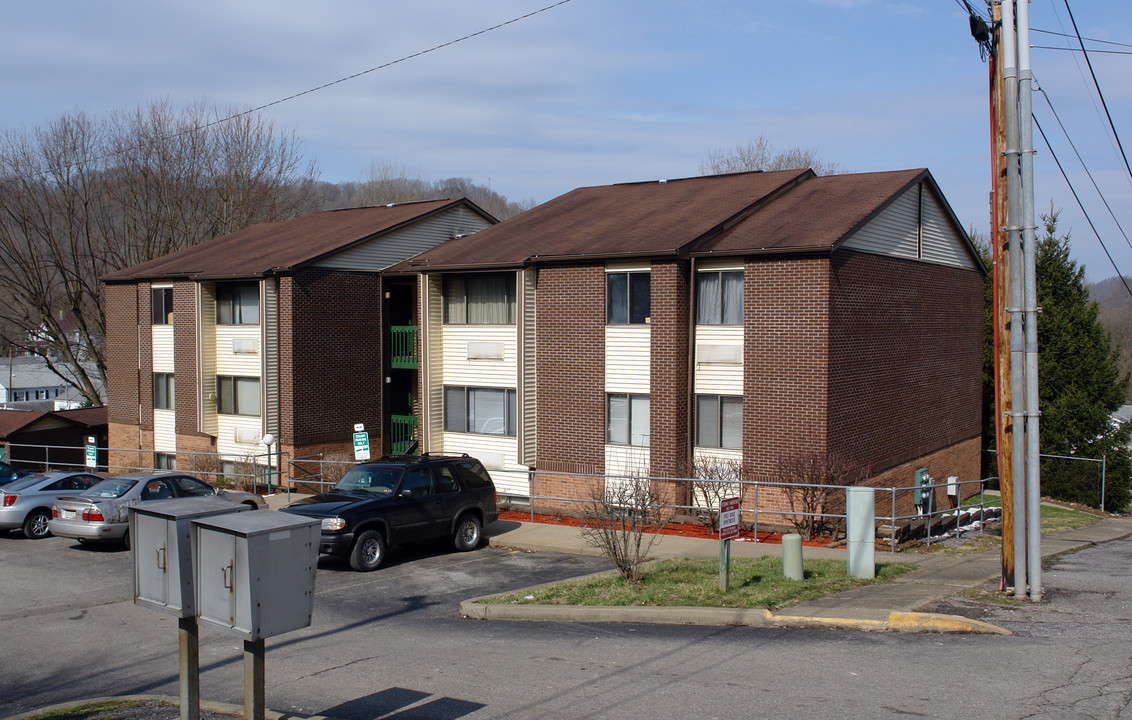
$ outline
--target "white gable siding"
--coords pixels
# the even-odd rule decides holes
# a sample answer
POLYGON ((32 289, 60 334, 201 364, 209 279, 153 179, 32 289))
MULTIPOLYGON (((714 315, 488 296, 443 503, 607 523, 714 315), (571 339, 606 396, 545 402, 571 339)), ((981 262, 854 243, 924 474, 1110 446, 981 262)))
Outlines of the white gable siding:
POLYGON ((968 251, 955 232, 937 198, 925 187, 922 205, 922 258, 932 262, 974 269, 975 265, 968 251))
POLYGON ((316 263, 320 267, 350 270, 380 271, 462 234, 471 234, 488 227, 490 223, 481 216, 465 207, 455 207, 445 212, 415 223, 410 226, 348 249, 316 263))
POLYGON ((696 394, 743 395, 743 326, 696 325, 694 385, 696 394))
POLYGON ((845 242, 841 247, 879 254, 921 260, 971 269, 975 268, 975 263, 960 237, 954 230, 940 201, 926 184, 921 183, 907 191, 845 242))
POLYGON ((605 392, 649 394, 651 387, 651 378, 650 327, 646 325, 607 325, 605 329, 605 392))
POLYGON ((919 255, 918 219, 919 215, 919 188, 914 186, 844 243, 843 247, 880 254, 916 259, 919 255))

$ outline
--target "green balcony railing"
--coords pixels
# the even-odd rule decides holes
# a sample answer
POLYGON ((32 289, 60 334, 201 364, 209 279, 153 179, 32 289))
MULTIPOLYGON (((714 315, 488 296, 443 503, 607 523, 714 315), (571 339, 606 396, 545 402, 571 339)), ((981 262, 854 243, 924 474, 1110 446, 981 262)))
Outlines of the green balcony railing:
POLYGON ((403 454, 408 451, 417 440, 418 419, 414 416, 398 415, 393 414, 391 418, 391 449, 393 454, 403 454))
POLYGON ((418 369, 417 344, 417 326, 392 326, 392 343, 391 364, 392 368, 413 369, 418 369))

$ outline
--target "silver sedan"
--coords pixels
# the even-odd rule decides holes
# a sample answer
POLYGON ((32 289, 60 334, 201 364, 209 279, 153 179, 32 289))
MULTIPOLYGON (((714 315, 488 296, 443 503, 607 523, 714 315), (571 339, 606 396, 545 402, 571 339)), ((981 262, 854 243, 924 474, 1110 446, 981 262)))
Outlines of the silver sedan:
POLYGON ((20 529, 28 539, 40 539, 51 535, 48 528, 53 503, 59 496, 72 495, 81 492, 104 480, 103 476, 83 471, 68 471, 26 475, 0 487, 0 531, 20 529))
POLYGON ((140 502, 163 499, 213 496, 233 502, 245 504, 257 509, 266 507, 266 502, 257 494, 239 491, 220 490, 196 477, 174 471, 158 472, 146 471, 115 476, 75 496, 60 497, 55 501, 49 526, 50 532, 56 536, 77 539, 81 542, 120 539, 129 547, 129 508, 140 502))

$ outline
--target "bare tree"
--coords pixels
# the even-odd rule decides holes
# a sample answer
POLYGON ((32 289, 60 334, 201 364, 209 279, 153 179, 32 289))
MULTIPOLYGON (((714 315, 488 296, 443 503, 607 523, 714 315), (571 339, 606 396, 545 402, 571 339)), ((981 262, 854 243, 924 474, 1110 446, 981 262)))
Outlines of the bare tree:
POLYGON ((744 467, 741 460, 726 458, 706 454, 697 456, 692 462, 690 472, 693 513, 709 525, 713 533, 718 531, 720 501, 729 497, 742 497, 744 487, 741 483, 745 476, 744 467))
POLYGON ((710 150, 706 159, 700 163, 699 171, 704 175, 753 171, 770 171, 812 168, 817 175, 829 175, 846 172, 840 165, 821 160, 817 150, 809 147, 788 147, 780 150, 774 147, 764 133, 750 140, 737 142, 734 147, 710 150))
POLYGON ((100 119, 77 111, 31 131, 11 131, 0 136, 0 280, 6 291, 0 298, 0 339, 13 348, 41 356, 52 370, 82 393, 89 405, 101 405, 105 376, 102 276, 118 270, 257 223, 293 217, 309 209, 315 169, 302 161, 297 140, 260 115, 247 114, 223 120, 233 114, 198 104, 177 112, 167 101, 100 119))
POLYGON ((802 451, 783 458, 779 461, 777 471, 780 480, 785 484, 784 489, 791 511, 790 521, 806 541, 825 531, 835 531, 840 527, 839 518, 828 518, 828 514, 835 513, 844 506, 844 487, 853 483, 861 474, 853 464, 835 454, 816 451, 802 451))
POLYGON ((580 531, 586 543, 595 548, 616 567, 625 579, 631 582, 639 582, 641 569, 660 532, 671 517, 671 512, 663 507, 648 478, 636 474, 594 488, 584 514, 585 523, 580 531))

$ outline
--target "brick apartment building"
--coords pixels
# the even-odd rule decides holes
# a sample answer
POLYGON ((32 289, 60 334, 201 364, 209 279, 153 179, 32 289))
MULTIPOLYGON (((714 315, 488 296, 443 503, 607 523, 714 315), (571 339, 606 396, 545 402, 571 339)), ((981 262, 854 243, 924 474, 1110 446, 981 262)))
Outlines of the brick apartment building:
POLYGON ((421 450, 473 453, 490 467, 502 495, 527 495, 530 469, 536 470, 539 496, 585 498, 585 475, 627 473, 684 478, 694 458, 713 457, 742 462, 757 479, 773 479, 779 459, 805 451, 838 454, 866 473, 869 485, 911 487, 917 471, 975 481, 979 474, 983 266, 928 170, 913 170, 818 177, 811 171, 758 172, 577 189, 496 226, 436 246, 386 272, 419 284, 421 370, 417 376, 421 450))
POLYGON ((465 198, 313 213, 290 221, 258 225, 106 276, 106 322, 110 466, 194 467, 187 452, 218 453, 233 462, 267 452, 261 438, 272 433, 285 458, 349 449, 354 423, 364 423, 376 448, 389 450, 393 417, 398 413, 412 425, 413 376, 402 392, 393 392, 393 367, 392 342, 410 342, 415 318, 414 286, 392 279, 393 288, 382 282, 381 270, 445 241, 482 230, 497 221, 465 198))

